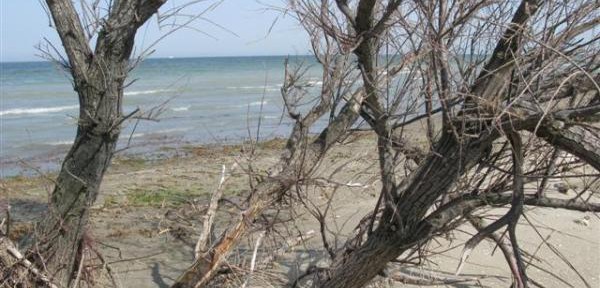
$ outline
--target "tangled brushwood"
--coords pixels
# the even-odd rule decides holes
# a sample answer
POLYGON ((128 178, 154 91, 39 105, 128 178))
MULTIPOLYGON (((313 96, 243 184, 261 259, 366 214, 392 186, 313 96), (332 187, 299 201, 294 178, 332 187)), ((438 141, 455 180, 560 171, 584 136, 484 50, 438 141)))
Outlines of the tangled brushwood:
MULTIPOLYGON (((290 0, 285 8, 269 7, 296 19, 310 37, 312 51, 322 72, 320 89, 314 89, 305 75, 307 68, 298 63, 285 62, 285 80, 281 88, 285 113, 294 124, 278 162, 264 171, 255 168, 254 140, 239 159, 239 167, 223 167, 221 180, 208 206, 200 238, 195 247, 193 263, 174 282, 172 287, 247 286, 258 280, 274 283, 267 270, 280 256, 309 239, 318 239, 326 259, 302 267, 302 273, 280 285, 324 287, 364 287, 381 278, 420 285, 441 285, 475 280, 460 275, 474 249, 483 241, 492 241, 502 254, 511 273, 513 287, 540 286, 539 280, 528 275, 538 252, 523 249, 517 225, 531 225, 527 210, 534 206, 586 212, 600 212, 600 78, 599 1, 589 0, 559 1, 528 0, 516 1, 290 0), (368 130, 375 139, 376 164, 367 167, 372 178, 359 182, 336 182, 337 173, 350 173, 350 163, 339 163, 327 176, 322 172, 333 149, 353 140, 358 130, 368 130), (474 230, 465 243, 454 275, 422 278, 406 274, 404 268, 417 266, 440 252, 429 248, 440 239, 455 239, 462 226, 474 230), (360 206, 358 220, 338 219, 332 213, 340 190, 352 188, 377 195, 372 206, 360 206), (225 199, 221 190, 231 170, 240 169, 249 176, 247 193, 236 199, 225 199), (213 227, 220 207, 225 203, 237 212, 226 227, 213 227), (314 219, 311 230, 298 231, 293 220, 301 213, 314 219), (574 196, 565 196, 558 180, 570 181, 576 187, 574 196), (339 222, 356 225, 349 233, 340 233, 339 222), (417 136, 405 131, 415 123, 423 124, 417 136), (233 256, 242 249, 248 250, 245 257, 233 256)), ((124 82, 136 30, 166 1, 118 1, 99 31, 96 50, 89 49, 87 37, 70 0, 47 0, 48 6, 69 58, 65 62, 80 97, 81 109, 77 138, 64 163, 51 198, 49 216, 40 222, 28 253, 17 260, 35 281, 69 287, 80 281, 86 223, 102 177, 110 161, 124 118, 120 108, 124 82)), ((551 250, 579 275, 578 285, 592 286, 553 246, 551 250)), ((15 266, 1 253, 0 267, 15 266)), ((11 247, 4 237, 3 251, 11 247)))

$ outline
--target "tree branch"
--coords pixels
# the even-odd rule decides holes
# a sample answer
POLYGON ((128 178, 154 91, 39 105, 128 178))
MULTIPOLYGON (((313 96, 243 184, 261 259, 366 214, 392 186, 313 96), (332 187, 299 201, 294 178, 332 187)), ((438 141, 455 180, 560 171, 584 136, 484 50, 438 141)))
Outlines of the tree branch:
POLYGON ((57 31, 62 42, 69 61, 72 75, 75 80, 84 81, 87 77, 87 69, 92 57, 92 51, 87 41, 84 30, 81 25, 80 19, 73 5, 72 1, 68 0, 45 0, 51 14, 57 31))

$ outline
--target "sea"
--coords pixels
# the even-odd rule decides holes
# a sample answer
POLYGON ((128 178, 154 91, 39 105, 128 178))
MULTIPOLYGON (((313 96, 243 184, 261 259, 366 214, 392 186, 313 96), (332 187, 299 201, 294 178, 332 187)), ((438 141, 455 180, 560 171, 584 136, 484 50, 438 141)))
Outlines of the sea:
MULTIPOLYGON (((166 58, 144 60, 130 73, 124 95, 124 115, 139 108, 145 116, 151 115, 152 120, 131 119, 125 123, 118 147, 120 153, 150 153, 154 151, 167 151, 163 147, 178 148, 195 145, 234 143, 250 139, 261 140, 287 136, 293 123, 285 116, 280 89, 284 80, 284 64, 287 56, 262 56, 256 57, 166 58)), ((60 162, 73 142, 78 114, 78 100, 68 73, 54 63, 46 62, 2 62, 0 68, 0 178, 26 174, 56 171, 60 166, 60 162)), ((320 67, 312 56, 291 56, 288 61, 293 65, 301 64, 307 68, 305 78, 309 86, 309 93, 319 94, 321 73, 320 67)))

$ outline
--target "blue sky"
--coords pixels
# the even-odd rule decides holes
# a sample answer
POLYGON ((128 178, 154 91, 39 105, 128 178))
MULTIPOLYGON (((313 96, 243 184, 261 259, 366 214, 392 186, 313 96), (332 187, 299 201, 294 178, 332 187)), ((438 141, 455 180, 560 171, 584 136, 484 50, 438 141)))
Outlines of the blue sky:
MULTIPOLYGON (((198 21, 192 26, 212 36, 207 36, 191 29, 182 29, 167 37, 154 47, 156 51, 151 57, 170 57, 233 56, 308 54, 309 46, 308 37, 292 17, 280 17, 269 34, 269 27, 280 14, 274 11, 265 11, 266 5, 284 6, 286 0, 225 0, 218 7, 204 15, 209 19, 235 33, 237 36, 205 21, 198 21)), ((32 61, 39 60, 38 53, 34 46, 42 41, 44 37, 53 42, 57 47, 61 47, 57 34, 49 25, 49 20, 37 0, 0 0, 0 61, 32 61)), ((145 47, 160 37, 165 30, 158 30, 156 19, 152 19, 147 27, 143 27, 139 30, 136 41, 137 48, 145 47)), ((205 9, 208 3, 216 0, 211 0, 195 5, 189 12, 197 12, 205 9)), ((186 2, 185 0, 169 0, 163 8, 167 8, 186 2)))

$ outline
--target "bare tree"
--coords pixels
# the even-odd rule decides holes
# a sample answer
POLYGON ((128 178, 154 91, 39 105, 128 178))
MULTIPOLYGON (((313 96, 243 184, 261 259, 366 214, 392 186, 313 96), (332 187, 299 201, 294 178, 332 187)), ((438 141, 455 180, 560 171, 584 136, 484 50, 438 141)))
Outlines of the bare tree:
MULTIPOLYGON (((38 223, 27 255, 16 256, 9 249, 0 254, 5 267, 12 267, 15 271, 4 274, 2 278, 14 281, 5 283, 27 283, 27 274, 33 274, 29 280, 38 281, 36 285, 56 285, 75 287, 80 280, 81 272, 90 243, 86 231, 91 206, 97 198, 100 184, 114 154, 122 125, 127 119, 141 116, 138 109, 127 115, 123 114, 123 92, 128 74, 144 56, 148 55, 151 47, 141 52, 137 59, 132 59, 136 32, 156 13, 167 0, 79 1, 80 6, 76 7, 74 1, 64 0, 47 0, 44 7, 60 37, 67 58, 51 43, 41 46, 42 56, 56 62, 67 70, 71 76, 72 84, 79 97, 79 113, 76 136, 73 145, 65 157, 49 201, 49 210, 46 216, 38 223), (24 261, 25 271, 18 271, 16 263, 24 261), (26 259, 32 259, 33 264, 26 259)), ((190 1, 182 5, 175 5, 158 17, 159 25, 165 20, 179 15, 184 8, 199 1, 190 1)), ((183 24, 173 20, 169 25, 179 25, 168 29, 167 35, 197 19, 200 15, 187 16, 183 24)), ((8 248, 13 247, 8 239, 2 238, 8 248)))
MULTIPOLYGON (((427 257, 422 248, 433 238, 450 233, 461 224, 471 223, 479 232, 466 243, 459 271, 470 251, 485 237, 498 243, 513 274, 516 287, 527 287, 529 281, 522 249, 518 246, 516 226, 527 205, 586 211, 599 211, 600 205, 590 200, 592 192, 587 184, 574 199, 563 200, 548 193, 527 194, 524 185, 537 185, 537 190, 546 190, 547 183, 536 179, 568 177, 599 177, 582 172, 581 167, 590 166, 598 170, 600 150, 597 125, 599 108, 598 36, 593 34, 598 24, 598 3, 594 1, 565 2, 524 0, 517 4, 509 1, 362 1, 290 1, 289 8, 311 36, 314 54, 323 68, 323 88, 314 107, 304 117, 292 107, 298 81, 288 71, 282 92, 288 115, 297 121, 278 168, 252 190, 246 209, 238 221, 179 278, 174 287, 201 287, 210 283, 225 257, 264 210, 284 198, 292 187, 307 185, 315 166, 335 141, 344 138, 359 115, 376 134, 382 187, 378 203, 363 219, 341 249, 333 249, 323 234, 323 244, 332 259, 330 267, 313 267, 308 271, 313 285, 321 287, 362 287, 387 268, 406 262, 416 254, 427 257), (426 119, 428 146, 419 148, 402 134, 403 126, 426 119), (483 207, 510 206, 505 215, 486 225, 476 213, 483 207), (330 123, 313 142, 309 142, 305 132, 315 120, 325 114, 329 109, 330 123), (409 160, 419 164, 404 178, 397 168, 409 160), (508 242, 494 232, 507 228, 508 242), (559 150, 567 156, 546 158, 559 150), (334 59, 343 59, 345 69, 341 70, 334 59), (339 101, 347 101, 343 109, 335 109, 339 101)), ((321 223, 321 232, 326 231, 324 217, 326 210, 313 213, 321 223)))
MULTIPOLYGON (((437 237, 449 236, 461 225, 472 225, 477 231, 465 244, 457 275, 471 252, 484 238, 495 242, 503 253, 516 288, 536 282, 527 275, 527 254, 519 244, 516 225, 527 216, 526 205, 585 211, 600 211, 592 186, 600 175, 585 171, 600 170, 599 118, 600 106, 598 35, 594 34, 600 21, 598 1, 588 0, 564 1, 521 0, 518 4, 511 1, 297 0, 290 1, 287 9, 310 35, 313 53, 322 69, 322 87, 315 96, 304 81, 304 67, 286 62, 285 79, 281 91, 287 114, 295 123, 279 162, 252 187, 238 217, 212 245, 208 244, 226 170, 212 200, 202 236, 198 242, 195 261, 176 281, 172 287, 202 287, 212 284, 230 253, 264 219, 270 220, 266 212, 285 201, 308 208, 319 223, 323 247, 332 261, 321 267, 311 267, 293 283, 323 287, 363 287, 379 275, 396 276, 388 271, 410 264, 412 259, 432 256, 426 245, 437 237), (375 134, 378 156, 379 200, 364 216, 348 238, 329 241, 327 217, 331 197, 323 208, 312 203, 302 188, 320 181, 311 178, 330 149, 349 135, 361 118, 375 134), (548 187, 548 179, 577 178, 586 183, 571 200, 558 197, 548 187), (420 147, 402 133, 405 126, 424 119, 427 128, 423 132, 428 144, 420 147), (484 208, 508 206, 506 213, 487 224, 482 213, 484 208), (308 133, 325 117, 328 121, 315 137, 308 133), (310 107, 300 105, 307 99, 310 107), (508 236, 499 235, 503 228, 508 236)), ((47 1, 67 54, 69 67, 81 104, 77 138, 64 163, 51 201, 51 215, 40 224, 32 263, 24 266, 38 283, 50 286, 53 279, 66 286, 76 282, 85 244, 85 227, 90 207, 98 192, 98 186, 116 146, 120 125, 128 117, 121 114, 122 92, 136 29, 154 13, 164 1, 115 1, 110 7, 106 22, 99 26, 81 25, 71 1, 47 1), (90 31, 99 30, 94 51, 89 47, 90 31)), ((249 274, 255 272, 258 247, 268 240, 262 230, 255 244, 249 274)), ((16 250, 7 242, 0 242, 4 251, 16 250)), ((443 285, 456 279, 434 279, 443 285)), ((10 265, 0 261, 0 268, 10 265)))
POLYGON ((69 285, 76 279, 85 246, 85 236, 89 214, 89 208, 97 197, 100 184, 113 156, 121 129, 121 124, 130 116, 123 115, 122 108, 124 84, 131 67, 130 60, 134 46, 134 39, 137 31, 167 0, 129 1, 116 1, 105 7, 108 11, 105 19, 95 19, 91 17, 100 17, 98 7, 90 6, 99 4, 82 2, 83 22, 72 1, 54 0, 45 2, 69 60, 64 63, 72 76, 73 86, 79 97, 80 110, 75 141, 65 158, 49 202, 49 215, 37 225, 34 254, 38 264, 42 263, 52 277, 54 282, 69 285), (90 42, 93 36, 96 41, 95 46, 92 50, 90 42))
MULTIPOLYGON (((399 182, 394 177, 394 156, 391 149, 393 140, 389 116, 394 110, 376 109, 384 106, 375 102, 386 99, 380 95, 372 97, 375 104, 365 101, 362 115, 371 125, 379 138, 378 144, 382 174, 381 209, 377 208, 371 216, 377 227, 348 240, 344 249, 337 252, 330 267, 322 271, 315 283, 322 287, 361 287, 383 270, 388 263, 443 232, 456 227, 455 221, 492 202, 510 204, 508 213, 483 229, 465 245, 462 261, 481 239, 506 226, 511 248, 506 250, 509 266, 513 272, 516 287, 527 287, 527 277, 515 230, 524 204, 559 207, 579 210, 584 203, 564 202, 549 198, 532 198, 524 193, 524 183, 529 179, 526 175, 541 168, 527 164, 524 157, 532 153, 535 138, 531 138, 526 146, 520 139, 530 132, 598 169, 598 138, 592 135, 598 128, 591 124, 597 120, 598 106, 597 61, 581 62, 585 55, 595 55, 598 48, 595 36, 585 35, 598 24, 597 3, 583 1, 574 6, 542 1, 522 1, 516 8, 508 3, 499 4, 483 1, 464 3, 450 1, 420 2, 406 4, 398 13, 398 25, 405 35, 413 34, 422 39, 418 45, 426 45, 430 55, 421 74, 434 87, 425 87, 436 97, 442 112, 442 128, 431 147, 431 151, 408 177, 399 182), (478 74, 475 78, 463 74, 466 57, 484 55, 491 43, 473 36, 484 33, 497 41, 493 51, 482 66, 467 67, 478 74), (503 177, 491 172, 463 181, 478 171, 495 168, 504 170, 503 177), (489 9, 489 18, 484 20, 475 16, 489 9), (512 154, 511 160, 498 161, 505 153, 512 154), (451 103, 462 103, 460 108, 453 109, 451 103), (495 143, 504 142, 503 149, 497 149, 495 143), (570 124, 557 124, 556 121, 566 121, 570 124), (573 20, 560 29, 567 19, 573 20), (554 67, 553 73, 548 73, 548 67, 554 67), (512 11, 512 20, 505 21, 512 11)), ((381 93, 369 72, 376 69, 361 68, 366 89, 374 82, 371 94, 381 93)), ((359 16, 364 6, 376 8, 376 1, 359 1, 355 12, 344 13, 359 16)), ((354 51, 360 62, 366 57, 359 47, 354 51)), ((587 211, 597 211, 598 205, 588 205, 587 211)), ((364 33, 355 20, 356 33, 364 33)), ((409 43, 419 43, 418 39, 407 39, 409 43)), ((345 10, 345 1, 336 1, 345 10)), ((377 57, 378 51, 373 51, 369 57, 377 57)), ((430 117, 431 107, 426 109, 430 117)))
MULTIPOLYGON (((304 115, 296 109, 299 100, 308 97, 301 82, 302 68, 291 69, 286 63, 285 82, 281 90, 286 110, 295 123, 280 161, 272 170, 270 175, 254 187, 249 197, 246 210, 240 215, 240 219, 221 236, 218 241, 196 260, 192 266, 177 280, 173 287, 200 287, 208 284, 214 276, 227 254, 242 238, 252 223, 265 209, 274 205, 291 187, 308 178, 330 148, 338 141, 342 140, 359 116, 364 99, 369 97, 369 92, 362 87, 348 86, 346 82, 353 77, 350 73, 353 69, 351 55, 353 48, 346 45, 352 44, 340 38, 336 31, 345 27, 338 26, 334 27, 335 23, 324 23, 319 21, 328 19, 330 10, 328 1, 315 5, 306 2, 292 3, 292 5, 308 6, 315 9, 306 10, 306 14, 300 10, 295 11, 305 29, 310 33, 314 55, 323 68, 323 83, 317 103, 304 115), (308 134, 310 128, 329 111, 329 123, 313 141, 308 134), (337 108, 340 103, 345 103, 341 109, 337 108)), ((399 2, 392 2, 388 8, 389 12, 377 19, 377 33, 370 34, 372 39, 379 37, 389 18, 399 2)), ((360 25, 373 26, 373 12, 364 10, 364 15, 357 18, 367 22, 360 25)), ((371 54, 372 40, 368 40, 361 50, 371 54)))

